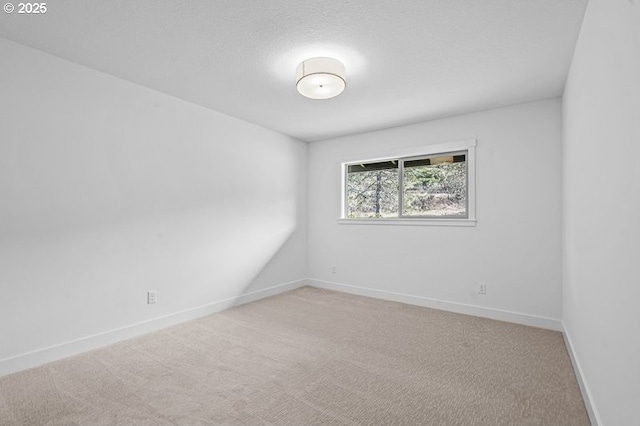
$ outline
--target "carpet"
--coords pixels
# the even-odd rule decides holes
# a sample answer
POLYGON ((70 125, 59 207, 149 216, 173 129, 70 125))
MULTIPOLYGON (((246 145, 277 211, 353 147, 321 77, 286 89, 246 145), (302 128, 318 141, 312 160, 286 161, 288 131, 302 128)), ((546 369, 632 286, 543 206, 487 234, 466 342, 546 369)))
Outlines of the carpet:
POLYGON ((94 351, 0 378, 0 425, 12 425, 361 425, 590 425, 561 333, 553 331, 308 287, 303 288, 241 306, 94 351))

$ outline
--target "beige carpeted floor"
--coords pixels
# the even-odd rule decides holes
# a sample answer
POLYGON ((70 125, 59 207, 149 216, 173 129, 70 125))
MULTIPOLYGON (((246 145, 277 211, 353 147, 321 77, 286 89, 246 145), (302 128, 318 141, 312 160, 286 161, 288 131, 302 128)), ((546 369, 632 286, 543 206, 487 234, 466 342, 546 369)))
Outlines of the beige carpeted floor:
POLYGON ((268 424, 385 425, 589 425, 588 419, 560 332, 556 332, 306 287, 111 346, 0 379, 0 425, 151 425, 268 424))

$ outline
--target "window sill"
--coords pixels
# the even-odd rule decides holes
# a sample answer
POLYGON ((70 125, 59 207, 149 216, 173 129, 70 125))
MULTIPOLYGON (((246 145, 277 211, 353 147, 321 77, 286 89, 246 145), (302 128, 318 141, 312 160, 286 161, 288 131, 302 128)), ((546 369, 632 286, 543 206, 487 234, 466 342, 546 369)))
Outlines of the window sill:
POLYGON ((439 219, 417 218, 401 218, 361 219, 350 219, 340 218, 337 220, 338 224, 359 225, 378 225, 411 226, 447 226, 470 227, 475 227, 477 221, 474 219, 439 219))

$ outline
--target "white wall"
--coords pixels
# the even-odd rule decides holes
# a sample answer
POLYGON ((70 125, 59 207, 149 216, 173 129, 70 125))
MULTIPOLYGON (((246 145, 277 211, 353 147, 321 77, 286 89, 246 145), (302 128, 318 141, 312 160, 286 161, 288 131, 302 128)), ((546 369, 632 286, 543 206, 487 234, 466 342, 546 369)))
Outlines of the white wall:
POLYGON ((513 312, 559 320, 561 312, 561 104, 559 99, 546 100, 418 124, 313 143, 309 149, 309 251, 309 276, 321 283, 331 282, 513 312), (477 227, 346 225, 336 223, 340 213, 340 160, 347 158, 370 158, 383 151, 461 140, 477 138, 477 227), (480 281, 487 282, 487 295, 478 295, 475 284, 480 281), (337 265, 336 274, 331 273, 331 265, 337 265))
POLYGON ((250 124, 19 45, 0 38, 0 328, 0 372, 16 369, 30 364, 10 364, 11 357, 111 330, 302 278, 306 270, 306 144, 250 124), (147 289, 158 289, 158 304, 146 305, 147 289))
POLYGON ((640 257, 640 120, 640 3, 626 0, 590 0, 565 90, 563 103, 564 125, 564 261, 563 320, 584 380, 600 423, 604 425, 625 425, 638 424, 637 404, 640 399, 640 281, 637 268, 640 257))

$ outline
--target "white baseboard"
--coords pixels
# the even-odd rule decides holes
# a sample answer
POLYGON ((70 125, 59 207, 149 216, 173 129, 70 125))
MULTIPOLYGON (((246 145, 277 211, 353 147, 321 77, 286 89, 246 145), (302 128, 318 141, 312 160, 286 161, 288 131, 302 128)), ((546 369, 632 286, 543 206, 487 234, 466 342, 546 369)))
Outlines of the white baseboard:
POLYGON ((307 284, 314 287, 338 291, 375 298, 453 312, 531 326, 558 331, 563 331, 562 323, 559 319, 537 316, 509 311, 455 302, 445 301, 437 299, 356 286, 314 279, 306 279, 307 284))
POLYGON ((567 330, 563 322, 563 334, 564 340, 576 377, 591 424, 594 426, 602 425, 598 412, 593 401, 592 394, 584 377, 580 364, 573 347, 571 339, 567 330))
POLYGON ((187 321, 212 314, 232 307, 275 295, 304 286, 307 280, 298 280, 216 301, 208 304, 159 317, 104 332, 21 354, 0 360, 0 377, 60 359, 99 348, 187 321))

